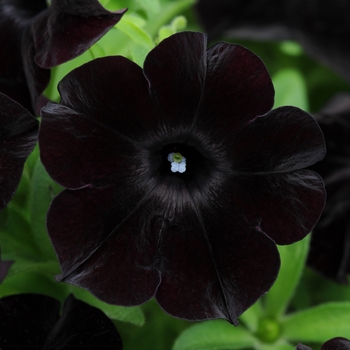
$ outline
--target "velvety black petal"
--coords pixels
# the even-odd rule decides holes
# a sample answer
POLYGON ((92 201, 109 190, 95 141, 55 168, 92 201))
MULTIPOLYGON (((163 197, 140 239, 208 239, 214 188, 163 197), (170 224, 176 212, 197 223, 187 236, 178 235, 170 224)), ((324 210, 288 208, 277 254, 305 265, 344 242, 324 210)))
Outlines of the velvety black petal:
POLYGON ((32 151, 37 141, 38 121, 25 109, 20 105, 5 95, 0 93, 0 166, 1 170, 0 181, 0 210, 4 208, 13 197, 21 178, 24 165, 27 158, 32 151))
POLYGON ((151 139, 156 132, 152 110, 153 109, 149 95, 147 79, 144 77, 142 69, 133 62, 121 56, 113 56, 96 59, 75 69, 62 79, 58 86, 61 96, 61 104, 65 105, 97 122, 118 132, 131 139, 139 141, 151 139))
POLYGON ((123 348, 121 338, 116 329, 112 321, 99 309, 89 305, 79 300, 75 299, 71 294, 65 301, 62 314, 59 320, 51 331, 46 340, 43 350, 78 350, 91 349, 120 350, 123 348))
POLYGON ((32 24, 31 28, 33 35, 35 50, 35 61, 40 67, 49 68, 75 58, 84 52, 97 41, 111 28, 118 22, 126 11, 125 9, 112 13, 103 8, 99 1, 95 0, 81 0, 77 1, 65 0, 53 0, 51 5, 46 12, 37 17, 32 24))
POLYGON ((324 179, 336 172, 350 166, 350 143, 349 139, 350 135, 350 94, 344 94, 335 95, 318 113, 314 115, 325 137, 327 152, 326 157, 318 163, 312 166, 312 169, 321 174, 324 179))
POLYGON ((336 337, 326 342, 322 345, 321 350, 349 350, 350 348, 350 342, 348 339, 340 337, 336 337))
POLYGON ((253 121, 256 117, 264 114, 272 108, 274 99, 274 91, 270 76, 263 62, 254 54, 250 51, 240 46, 226 43, 219 43, 212 47, 208 50, 206 82, 199 113, 199 117, 196 122, 196 133, 201 134, 211 134, 211 140, 218 148, 222 147, 224 137, 226 145, 227 139, 232 140, 242 127, 253 121))
POLYGON ((306 2, 299 0, 291 1, 287 0, 276 2, 272 0, 261 1, 257 0, 219 0, 214 4, 209 0, 200 0, 197 6, 198 13, 205 28, 211 38, 223 35, 227 37, 238 38, 272 40, 281 40, 290 39, 299 41, 306 51, 315 59, 329 66, 347 79, 350 80, 350 62, 348 58, 350 54, 348 39, 350 31, 350 26, 347 15, 350 10, 350 3, 342 0, 336 0, 332 2, 313 0, 306 2))
POLYGON ((140 173, 144 170, 142 151, 138 145, 131 142, 118 132, 75 111, 62 105, 54 104, 48 104, 42 111, 42 121, 40 126, 39 141, 41 160, 53 179, 68 188, 80 188, 85 186, 96 187, 119 181, 125 182, 129 175, 140 173))
POLYGON ((53 1, 49 8, 44 0, 24 1, 0 0, 0 44, 3 49, 0 61, 0 91, 7 94, 32 112, 37 113, 40 109, 37 105, 37 100, 49 82, 50 73, 47 69, 72 59, 84 52, 99 39, 114 25, 119 21, 125 10, 121 10, 114 13, 106 11, 97 0, 66 1, 53 1))
POLYGON ((260 174, 250 175, 246 174, 233 176, 230 177, 231 181, 225 185, 225 191, 230 202, 234 203, 235 210, 241 212, 248 221, 253 225, 259 227, 278 244, 290 244, 302 239, 311 231, 317 222, 325 205, 325 199, 326 195, 322 178, 317 174, 312 171, 302 170, 289 173, 279 174, 260 174))
MULTIPOLYGON (((137 205, 134 192, 129 192, 129 199, 126 193, 118 194, 112 186, 98 189, 85 189, 73 191, 66 190, 59 194, 54 200, 49 210, 47 219, 48 231, 61 265, 62 274, 56 279, 84 287, 101 299, 110 303, 122 305, 135 305, 143 303, 153 297, 160 282, 159 272, 153 268, 156 251, 156 241, 157 237, 146 229, 150 224, 147 220, 147 216, 141 215, 137 207, 132 209, 131 204, 137 205)), ((152 212, 153 207, 148 206, 148 210, 152 212)))
POLYGON ((107 350, 111 349, 122 350, 122 342, 120 336, 111 320, 100 310, 76 299, 71 294, 65 301, 61 317, 59 316, 60 312, 60 302, 50 297, 44 295, 30 294, 20 294, 5 297, 0 300, 0 345, 2 350, 28 349, 49 350, 67 350, 71 349, 77 350, 102 348, 107 350))
POLYGON ((342 171, 339 171, 325 181, 327 192, 327 204, 319 222, 313 230, 308 259, 308 265, 323 275, 340 283, 347 284, 347 275, 350 271, 350 227, 349 223, 350 211, 350 168, 347 168, 342 171))
POLYGON ((149 82, 150 94, 156 109, 157 113, 161 118, 164 129, 170 131, 175 127, 181 131, 191 128, 193 121, 197 116, 199 104, 201 100, 206 76, 206 35, 201 33, 187 32, 183 32, 174 35, 163 41, 148 54, 144 63, 144 73, 149 82))
MULTIPOLYGON (((326 151, 323 134, 315 119, 305 112, 295 107, 281 107, 270 112, 264 116, 257 118, 253 121, 244 129, 240 133, 232 143, 232 147, 228 147, 228 151, 232 156, 232 168, 236 171, 254 173, 283 173, 301 169, 311 165, 319 161, 324 158, 326 151)), ((229 141, 225 142, 229 146, 229 141)))
POLYGON ((55 325, 59 318, 60 302, 48 296, 32 294, 20 294, 18 295, 11 295, 0 299, 0 348, 3 350, 26 349, 43 349, 46 338, 51 330, 55 325))
POLYGON ((162 250, 164 258, 162 268, 162 282, 159 287, 156 297, 161 306, 172 315, 191 320, 196 320, 216 318, 224 318, 237 325, 239 316, 271 287, 277 276, 279 268, 279 257, 276 245, 262 232, 250 227, 226 208, 221 208, 210 201, 197 215, 190 211, 184 211, 181 217, 185 226, 170 228, 164 237, 162 250))
MULTIPOLYGON (((46 10, 47 5, 45 0, 22 1, 6 0, 0 0, 0 45, 2 49, 0 59, 0 91, 6 94, 31 111, 32 111, 32 106, 30 94, 27 83, 27 79, 25 74, 23 65, 22 48, 23 36, 25 32, 29 32, 29 26, 37 14, 46 10)), ((46 85, 49 80, 49 72, 43 77, 42 85, 46 85)), ((33 61, 33 57, 30 59, 33 61)))

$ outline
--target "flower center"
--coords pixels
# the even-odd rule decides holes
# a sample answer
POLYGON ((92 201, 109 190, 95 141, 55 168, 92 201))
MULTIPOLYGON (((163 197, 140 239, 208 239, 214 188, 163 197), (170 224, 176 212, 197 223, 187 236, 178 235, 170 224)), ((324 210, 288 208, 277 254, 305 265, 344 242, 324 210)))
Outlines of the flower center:
POLYGON ((269 318, 265 318, 260 321, 256 335, 257 335, 259 339, 266 343, 271 343, 275 342, 279 338, 281 331, 280 325, 273 319, 269 318))
POLYGON ((169 152, 167 159, 171 164, 171 171, 174 172, 178 172, 182 173, 186 171, 186 158, 179 153, 177 152, 171 152, 170 154, 169 152))

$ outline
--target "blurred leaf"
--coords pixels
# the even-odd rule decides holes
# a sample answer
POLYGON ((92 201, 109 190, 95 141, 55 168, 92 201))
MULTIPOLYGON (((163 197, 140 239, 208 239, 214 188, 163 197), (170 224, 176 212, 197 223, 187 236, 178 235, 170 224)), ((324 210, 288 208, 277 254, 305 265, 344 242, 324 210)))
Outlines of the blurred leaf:
POLYGON ((275 89, 275 103, 274 108, 282 106, 295 106, 307 111, 309 110, 307 92, 305 79, 299 71, 295 69, 287 68, 276 73, 272 78, 275 89))
POLYGON ((76 287, 78 286, 69 285, 70 291, 74 294, 76 298, 85 302, 102 310, 107 316, 113 320, 117 320, 131 323, 138 326, 142 326, 144 324, 145 320, 141 307, 137 306, 131 307, 124 307, 115 305, 111 305, 104 302, 98 299, 88 291, 82 288, 76 287))
POLYGON ((350 302, 334 302, 319 305, 315 307, 285 316, 281 321, 282 329, 282 337, 291 341, 302 342, 314 342, 323 343, 332 338, 342 336, 340 337, 350 338, 350 302))
POLYGON ((41 254, 34 241, 30 225, 27 220, 16 207, 9 206, 0 212, 0 243, 3 260, 36 260, 40 259, 41 254))
POLYGON ((141 28, 144 23, 141 23, 139 18, 135 16, 131 15, 124 15, 121 21, 119 21, 116 27, 118 29, 130 37, 131 40, 137 44, 142 45, 149 49, 149 50, 153 48, 154 44, 152 39, 148 33, 143 29, 141 28))
POLYGON ((160 9, 160 4, 159 0, 136 0, 140 7, 141 7, 148 13, 155 14, 159 13, 160 9))
POLYGON ((288 304, 292 297, 300 280, 302 272, 304 268, 310 241, 310 234, 302 240, 293 244, 284 246, 278 246, 281 259, 281 268, 277 279, 275 283, 268 293, 262 299, 265 310, 265 315, 272 318, 279 319, 287 309, 288 304))
POLYGON ((278 342, 271 344, 263 344, 260 346, 256 347, 256 349, 263 350, 295 350, 295 346, 294 346, 289 343, 285 341, 282 340, 278 342))
POLYGON ((220 320, 216 320, 214 321, 205 321, 195 325, 187 329, 179 336, 174 345, 173 350, 214 350, 241 349, 252 348, 257 343, 257 339, 245 328, 241 326, 236 327, 226 321, 220 320))
POLYGON ((30 200, 31 204, 30 211, 30 216, 32 229, 35 241, 41 252, 44 257, 49 260, 56 260, 56 255, 50 241, 46 228, 46 215, 50 204, 53 198, 60 192, 62 188, 50 178, 40 160, 38 158, 33 174, 31 187, 30 200))
POLYGON ((256 303, 247 310, 240 316, 239 320, 244 323, 244 324, 251 332, 255 332, 258 330, 259 322, 263 315, 263 309, 262 304, 260 300, 259 299, 256 303))

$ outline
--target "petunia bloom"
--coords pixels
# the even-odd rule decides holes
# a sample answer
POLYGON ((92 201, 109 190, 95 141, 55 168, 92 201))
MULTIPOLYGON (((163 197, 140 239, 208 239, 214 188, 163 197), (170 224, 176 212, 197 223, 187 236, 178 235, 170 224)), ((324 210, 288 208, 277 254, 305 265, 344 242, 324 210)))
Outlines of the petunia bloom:
POLYGON ((38 99, 48 84, 50 77, 50 68, 74 58, 85 51, 98 40, 113 26, 117 23, 126 10, 122 10, 112 13, 104 9, 97 0, 84 0, 80 1, 62 0, 53 0, 48 8, 46 0, 19 1, 15 0, 0 0, 0 43, 2 50, 0 60, 0 91, 11 97, 33 113, 38 107, 38 99))
POLYGON ((197 5, 197 11, 200 19, 205 29, 212 38, 222 36, 236 39, 240 38, 258 40, 294 40, 299 42, 310 56, 333 69, 350 82, 350 48, 348 44, 350 32, 350 24, 348 20, 348 14, 350 10, 350 2, 342 0, 325 1, 313 0, 304 1, 298 0, 285 0, 277 2, 273 0, 217 0, 214 6, 211 0, 200 0, 197 5))
POLYGON ((315 116, 325 136, 327 148, 327 154, 324 160, 313 166, 313 169, 320 173, 324 179, 327 191, 327 203, 324 211, 318 223, 313 231, 308 260, 308 265, 323 275, 331 279, 340 283, 347 284, 348 280, 347 276, 350 272, 350 176, 350 94, 341 94, 336 96, 315 116))
POLYGON ((6 206, 13 197, 20 181, 25 161, 34 148, 37 142, 38 122, 27 110, 4 94, 0 94, 0 211, 6 206))
POLYGON ((154 297, 163 309, 172 315, 191 320, 224 318, 236 324, 239 316, 272 286, 278 273, 280 262, 276 244, 290 244, 303 238, 315 225, 323 208, 325 193, 322 179, 314 172, 302 169, 322 159, 325 152, 323 136, 314 118, 297 108, 285 107, 273 110, 274 90, 266 67, 256 55, 241 46, 221 42, 207 50, 206 34, 183 31, 163 41, 147 55, 143 69, 124 57, 107 57, 94 60, 72 71, 59 84, 61 104, 49 103, 42 111, 42 122, 39 133, 39 144, 42 162, 53 179, 66 188, 52 202, 47 219, 48 231, 63 271, 56 280, 83 286, 105 302, 122 305, 138 305, 154 297), (183 161, 185 165, 172 168, 174 163, 183 161))
POLYGON ((65 300, 61 316, 60 311, 61 306, 59 301, 48 296, 35 294, 20 294, 18 295, 11 295, 0 299, 0 346, 2 350, 23 349, 50 350, 80 350, 89 349, 122 350, 122 340, 113 323, 101 310, 76 299, 72 294, 65 300))
MULTIPOLYGON (((322 345, 321 350, 350 350, 350 342, 348 339, 340 337, 336 337, 329 340, 322 345)), ((313 349, 300 343, 296 346, 296 350, 311 350, 313 349)))

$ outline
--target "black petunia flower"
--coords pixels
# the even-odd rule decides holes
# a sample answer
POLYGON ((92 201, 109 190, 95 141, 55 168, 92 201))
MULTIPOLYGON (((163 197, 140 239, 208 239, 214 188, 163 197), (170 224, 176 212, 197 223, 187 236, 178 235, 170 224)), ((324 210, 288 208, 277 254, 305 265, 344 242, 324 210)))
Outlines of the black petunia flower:
POLYGON ((38 129, 38 122, 27 110, 4 94, 0 94, 0 211, 6 206, 13 197, 20 181, 25 161, 36 145, 38 129))
MULTIPOLYGON (((321 350, 350 350, 350 342, 348 339, 340 337, 336 337, 329 340, 322 345, 321 350)), ((296 346, 296 350, 311 350, 313 349, 300 343, 296 346)))
POLYGON ((350 11, 350 2, 342 0, 327 1, 311 0, 307 1, 297 0, 286 0, 277 2, 273 0, 217 0, 214 6, 211 0, 199 0, 197 7, 198 15, 205 29, 212 38, 220 36, 249 39, 274 40, 295 40, 299 42, 310 56, 331 68, 350 82, 350 46, 348 45, 350 32, 350 24, 347 16, 350 11))
POLYGON ((171 315, 191 320, 224 318, 237 324, 237 317, 271 287, 279 271, 279 256, 276 244, 290 244, 303 238, 315 225, 323 208, 325 195, 322 180, 315 172, 301 169, 323 158, 325 151, 323 136, 314 118, 297 108, 285 107, 270 111, 275 93, 268 72, 259 58, 241 46, 221 42, 207 50, 205 34, 184 32, 165 39, 145 57, 144 70, 124 57, 108 57, 97 59, 74 70, 60 82, 61 104, 48 104, 43 110, 39 141, 42 161, 50 175, 67 189, 54 198, 47 217, 48 231, 61 265, 62 273, 56 279, 87 288, 98 297, 112 304, 135 305, 143 303, 155 296, 159 304, 171 315))
POLYGON ((67 298, 63 306, 62 314, 60 316, 60 310, 61 306, 59 301, 48 296, 35 294, 20 294, 3 297, 0 301, 0 348, 3 350, 24 349, 47 350, 76 350, 91 349, 120 350, 123 348, 121 338, 112 321, 100 310, 81 301, 76 299, 71 295, 67 298))
POLYGON ((47 0, 0 0, 0 45, 2 49, 0 60, 0 91, 11 97, 32 112, 38 109, 38 98, 49 83, 50 75, 49 69, 56 65, 63 63, 81 54, 85 51, 106 33, 111 27, 117 23, 125 11, 123 10, 112 13, 104 9, 97 0, 82 0, 78 1, 66 0, 52 0, 51 6, 47 6, 47 0))
POLYGON ((335 97, 315 116, 325 136, 327 148, 327 156, 312 168, 320 173, 325 181, 327 192, 327 203, 320 220, 313 231, 308 261, 309 266, 310 266, 323 275, 340 283, 347 284, 347 276, 350 272, 350 138, 350 95, 344 94, 335 97))

